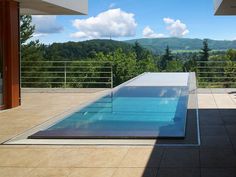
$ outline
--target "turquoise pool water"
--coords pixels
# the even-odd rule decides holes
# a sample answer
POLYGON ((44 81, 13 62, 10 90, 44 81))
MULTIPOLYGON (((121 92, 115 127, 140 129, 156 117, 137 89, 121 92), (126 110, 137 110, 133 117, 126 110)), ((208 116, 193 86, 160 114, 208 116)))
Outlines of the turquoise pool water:
POLYGON ((69 138, 95 138, 137 138, 184 137, 185 135, 186 116, 187 112, 188 94, 188 87, 182 86, 167 87, 151 86, 124 86, 119 89, 103 97, 80 110, 68 116, 59 122, 45 130, 40 131, 28 137, 33 139, 42 138, 64 139, 69 138))

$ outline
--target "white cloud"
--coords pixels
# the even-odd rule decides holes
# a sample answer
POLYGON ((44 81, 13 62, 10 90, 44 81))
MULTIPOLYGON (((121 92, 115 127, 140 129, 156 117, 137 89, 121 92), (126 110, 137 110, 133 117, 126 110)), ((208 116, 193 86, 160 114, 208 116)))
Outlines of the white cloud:
POLYGON ((34 36, 44 36, 48 34, 59 33, 63 31, 63 27, 61 25, 57 24, 56 19, 57 17, 54 15, 35 15, 37 16, 32 16, 32 24, 35 25, 35 32, 34 36))
POLYGON ((164 18, 163 21, 167 24, 171 24, 175 22, 176 21, 170 18, 164 18))
POLYGON ((137 24, 134 17, 134 14, 125 12, 118 8, 119 9, 111 9, 107 11, 101 13, 94 17, 91 17, 87 19, 77 19, 73 21, 73 26, 79 31, 71 34, 71 37, 78 38, 90 38, 88 39, 95 38, 117 37, 128 37, 135 36, 136 32, 136 28, 137 24))
POLYGON ((149 26, 146 26, 143 31, 143 37, 146 38, 159 38, 164 37, 164 34, 159 33, 155 33, 149 26))
POLYGON ((35 33, 34 32, 33 37, 37 37, 35 38, 39 37, 43 37, 49 35, 47 34, 39 33, 35 33))
POLYGON ((171 36, 178 37, 182 37, 188 34, 189 32, 188 28, 187 28, 186 24, 182 23, 180 20, 176 20, 169 18, 164 18, 163 20, 166 24, 167 25, 167 29, 170 33, 171 36))

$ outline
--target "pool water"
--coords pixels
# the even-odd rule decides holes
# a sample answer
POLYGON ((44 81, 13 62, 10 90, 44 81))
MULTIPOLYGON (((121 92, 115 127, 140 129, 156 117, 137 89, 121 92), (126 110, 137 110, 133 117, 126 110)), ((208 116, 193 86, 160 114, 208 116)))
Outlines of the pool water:
POLYGON ((40 138, 67 139, 81 139, 79 138, 94 139, 109 138, 113 139, 120 138, 122 139, 127 138, 159 138, 174 137, 181 138, 185 136, 186 119, 188 99, 188 86, 140 86, 124 86, 105 96, 72 114, 45 130, 40 131, 30 136, 29 138, 36 139, 40 138))

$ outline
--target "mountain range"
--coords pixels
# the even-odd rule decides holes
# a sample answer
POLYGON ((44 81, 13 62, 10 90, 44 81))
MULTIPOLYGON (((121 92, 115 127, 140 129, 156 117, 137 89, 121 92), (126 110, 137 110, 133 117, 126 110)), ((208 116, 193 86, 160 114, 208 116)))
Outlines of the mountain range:
MULTIPOLYGON (((184 52, 197 51, 201 49, 203 44, 203 40, 201 39, 180 38, 179 38, 144 38, 140 39, 137 39, 125 41, 123 41, 130 44, 134 44, 137 41, 140 45, 146 48, 151 50, 156 53, 162 53, 165 49, 167 45, 168 45, 171 50, 175 52, 184 52)), ((236 40, 231 40, 233 41, 227 40, 217 40, 207 39, 208 41, 209 48, 213 50, 219 50, 236 49, 236 40)))
MULTIPOLYGON (((101 52, 105 54, 108 54, 120 48, 126 53, 132 51, 134 45, 136 41, 142 46, 150 50, 155 54, 164 54, 167 44, 173 53, 183 53, 198 52, 203 46, 203 40, 199 39, 177 38, 156 38, 154 39, 137 39, 125 41, 119 41, 103 39, 99 39, 76 42, 54 43, 50 45, 45 47, 45 57, 50 60, 71 60, 93 58, 97 53, 101 52)), ((210 40, 209 38, 208 43, 210 48, 214 51, 223 51, 229 49, 236 49, 236 41, 230 41, 210 40)))

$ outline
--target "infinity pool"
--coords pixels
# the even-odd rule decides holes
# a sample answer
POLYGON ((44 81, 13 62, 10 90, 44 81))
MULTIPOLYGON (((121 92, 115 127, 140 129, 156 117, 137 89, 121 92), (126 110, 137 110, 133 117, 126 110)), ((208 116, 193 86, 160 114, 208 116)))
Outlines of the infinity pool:
POLYGON ((177 138, 181 138, 185 137, 185 131, 189 89, 188 84, 188 74, 184 73, 176 74, 173 76, 167 74, 147 73, 136 78, 112 90, 112 92, 95 101, 87 106, 69 115, 60 121, 46 129, 38 132, 30 136, 31 139, 107 139, 144 138, 177 138))

